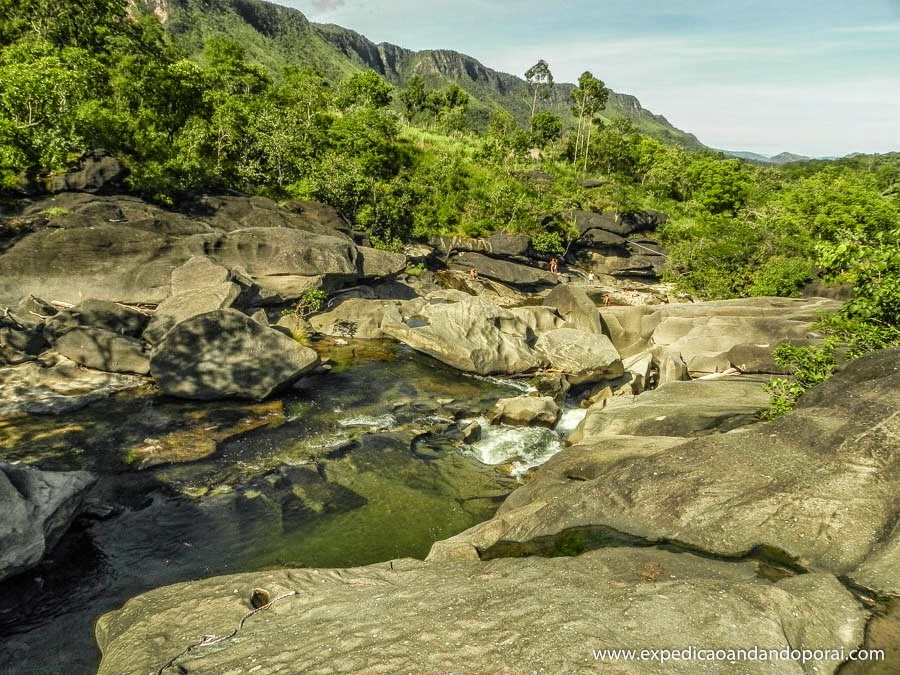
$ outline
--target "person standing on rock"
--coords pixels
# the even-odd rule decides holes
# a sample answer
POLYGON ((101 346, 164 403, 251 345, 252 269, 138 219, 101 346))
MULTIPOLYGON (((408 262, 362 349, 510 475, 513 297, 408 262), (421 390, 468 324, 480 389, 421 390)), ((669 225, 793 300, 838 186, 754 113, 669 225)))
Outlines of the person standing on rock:
POLYGON ((592 285, 595 283, 595 275, 593 271, 591 270, 588 275, 587 279, 589 284, 592 285))
POLYGON ((470 276, 472 280, 478 280, 479 276, 478 272, 476 268, 472 268, 471 270, 470 268, 470 276))
POLYGON ((558 262, 557 258, 553 257, 549 263, 549 269, 550 273, 554 274, 558 274, 558 262))

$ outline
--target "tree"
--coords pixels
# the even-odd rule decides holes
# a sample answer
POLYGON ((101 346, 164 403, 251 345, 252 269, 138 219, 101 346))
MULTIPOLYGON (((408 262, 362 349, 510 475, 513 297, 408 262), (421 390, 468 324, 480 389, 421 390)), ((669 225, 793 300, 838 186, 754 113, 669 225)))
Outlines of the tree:
POLYGON ((427 101, 427 93, 425 87, 425 81, 423 77, 419 75, 413 75, 407 83, 407 87, 399 92, 398 97, 405 109, 408 121, 412 121, 416 115, 424 109, 427 101))
POLYGON ((546 61, 541 59, 525 73, 525 77, 528 84, 532 99, 531 112, 530 118, 532 121, 535 115, 537 101, 539 97, 543 100, 550 98, 554 83, 552 74, 546 61))
POLYGON ((531 127, 531 133, 533 144, 538 147, 544 148, 549 144, 559 138, 562 134, 562 123, 560 117, 550 112, 541 112, 536 114, 532 120, 531 127))
POLYGON ((585 71, 578 79, 578 88, 572 91, 570 95, 573 101, 573 112, 578 118, 578 126, 573 164, 577 162, 579 150, 583 145, 584 155, 584 166, 586 171, 590 144, 590 138, 596 113, 605 108, 609 95, 609 91, 603 82, 592 75, 589 71, 585 71))
POLYGON ((393 87, 389 84, 374 70, 369 69, 352 75, 343 81, 338 88, 337 104, 342 110, 346 110, 355 105, 372 108, 383 108, 388 106, 391 102, 393 87))

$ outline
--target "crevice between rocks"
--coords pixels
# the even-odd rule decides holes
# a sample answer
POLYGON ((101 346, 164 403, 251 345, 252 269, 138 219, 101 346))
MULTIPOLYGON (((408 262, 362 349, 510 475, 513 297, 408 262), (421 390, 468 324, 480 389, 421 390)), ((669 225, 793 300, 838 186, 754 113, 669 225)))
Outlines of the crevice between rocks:
POLYGON ((551 557, 576 556, 589 551, 622 546, 636 548, 655 548, 675 553, 689 553, 705 559, 729 562, 755 561, 761 564, 760 575, 772 581, 809 572, 796 558, 777 548, 761 544, 734 556, 714 554, 694 546, 671 539, 649 539, 629 534, 607 526, 583 526, 566 529, 552 535, 537 537, 526 542, 499 541, 487 548, 478 551, 481 560, 532 556, 551 557))

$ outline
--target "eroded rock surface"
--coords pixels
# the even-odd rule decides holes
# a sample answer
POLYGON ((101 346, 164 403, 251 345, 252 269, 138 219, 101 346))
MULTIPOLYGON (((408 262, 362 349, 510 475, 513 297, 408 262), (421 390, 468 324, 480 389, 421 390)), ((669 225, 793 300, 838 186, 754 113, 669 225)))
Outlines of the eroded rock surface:
POLYGON ((621 452, 604 455, 605 444, 616 436, 593 435, 587 444, 566 449, 543 467, 499 509, 496 517, 432 548, 432 558, 465 557, 511 543, 526 544, 576 528, 606 529, 651 541, 668 541, 721 556, 742 556, 764 548, 776 551, 802 568, 854 576, 875 592, 896 592, 899 575, 895 525, 900 513, 900 350, 888 350, 863 357, 806 396, 796 411, 774 422, 698 438, 658 451, 622 456, 621 452), (570 461, 588 453, 591 474, 572 476, 570 461))
MULTIPOLYGON (((95 634, 103 654, 99 673, 154 672, 169 663, 185 672, 402 672, 437 673, 456 668, 466 672, 569 672, 597 668, 629 673, 696 673, 696 662, 596 661, 593 648, 682 648, 688 644, 775 649, 854 648, 862 642, 867 614, 832 575, 806 575, 771 584, 758 580, 752 564, 709 561, 692 555, 618 548, 592 552, 573 558, 504 559, 487 562, 428 563, 407 559, 353 569, 289 570, 222 577, 162 588, 142 595, 97 621, 95 634), (208 638, 231 635, 251 609, 250 598, 256 588, 265 590, 272 605, 248 618, 231 639, 208 638), (184 650, 207 639, 207 645, 184 650)), ((716 673, 804 673, 796 661, 773 662, 718 662, 716 673)), ((835 672, 837 661, 817 661, 806 666, 822 673, 835 672)))

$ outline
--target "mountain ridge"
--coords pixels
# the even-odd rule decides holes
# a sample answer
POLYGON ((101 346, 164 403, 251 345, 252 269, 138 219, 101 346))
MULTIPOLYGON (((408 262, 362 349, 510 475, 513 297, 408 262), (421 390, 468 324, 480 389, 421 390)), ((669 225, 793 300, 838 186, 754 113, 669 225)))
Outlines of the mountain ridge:
MULTIPOLYGON (((244 45, 249 57, 276 73, 285 65, 312 66, 327 79, 336 81, 362 69, 373 69, 395 86, 403 87, 412 75, 422 75, 430 87, 439 88, 455 82, 472 96, 471 115, 476 124, 485 125, 492 107, 504 107, 522 122, 526 121, 530 110, 525 79, 493 69, 471 56, 451 49, 412 50, 387 42, 375 43, 357 31, 333 24, 321 24, 310 21, 300 10, 261 0, 145 0, 144 5, 157 16, 165 17, 164 24, 180 46, 193 56, 197 56, 208 39, 218 37, 233 39, 244 45)), ((635 96, 611 91, 607 108, 600 116, 608 120, 623 117, 632 121, 638 130, 666 142, 697 150, 706 148, 694 135, 674 127, 664 116, 645 110, 635 96)), ((569 107, 569 94, 576 86, 570 83, 559 83, 554 86, 550 99, 545 108, 561 116, 565 122, 573 123, 569 107)))

